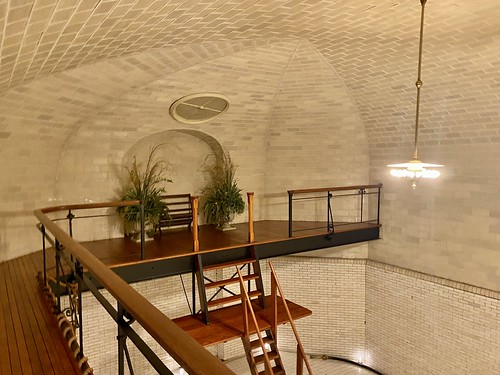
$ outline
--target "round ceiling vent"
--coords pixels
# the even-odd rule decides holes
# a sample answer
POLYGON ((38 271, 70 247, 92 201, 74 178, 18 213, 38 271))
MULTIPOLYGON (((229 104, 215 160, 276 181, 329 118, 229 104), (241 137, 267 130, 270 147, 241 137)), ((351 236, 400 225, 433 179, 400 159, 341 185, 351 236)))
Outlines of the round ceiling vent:
POLYGON ((181 123, 196 124, 208 121, 218 116, 227 110, 229 106, 228 98, 222 95, 213 93, 199 93, 183 97, 175 101, 170 108, 170 113, 173 118, 181 123))

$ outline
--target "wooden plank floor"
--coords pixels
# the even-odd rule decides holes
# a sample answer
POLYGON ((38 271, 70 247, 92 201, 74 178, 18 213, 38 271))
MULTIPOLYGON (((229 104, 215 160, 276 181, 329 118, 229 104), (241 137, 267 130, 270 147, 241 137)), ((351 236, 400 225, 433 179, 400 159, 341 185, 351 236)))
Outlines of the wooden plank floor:
MULTIPOLYGON (((140 262, 140 244, 127 238, 115 238, 81 243, 108 266, 113 267, 140 262)), ((294 222, 294 229, 298 230, 292 238, 288 238, 288 221, 266 220, 254 222, 255 244, 292 240, 298 238, 327 233, 326 228, 326 222, 294 222)), ((154 240, 145 242, 145 260, 162 259, 181 257, 193 253, 192 236, 191 232, 185 228, 164 231, 161 236, 157 235, 154 240)), ((199 227, 199 240, 201 252, 217 251, 240 247, 248 243, 248 223, 235 224, 236 230, 223 232, 215 229, 213 225, 204 225, 199 227)), ((335 226, 335 233, 359 230, 379 226, 372 223, 353 223, 351 224, 339 224, 335 226)))
POLYGON ((0 316, 0 374, 59 374, 63 375, 79 373, 75 363, 67 349, 55 319, 49 310, 36 279, 36 274, 42 267, 41 252, 39 252, 12 260, 0 263, 0 299, 1 303, 0 316))
MULTIPOLYGON (((210 325, 207 325, 202 322, 200 316, 194 316, 190 315, 179 318, 173 320, 176 324, 190 335, 203 346, 207 346, 225 342, 243 336, 243 310, 241 304, 230 306, 209 312, 210 321, 210 325)), ((255 303, 253 303, 258 325, 261 331, 271 328, 272 310, 268 308, 264 310, 255 303)), ((288 301, 288 306, 293 319, 296 320, 311 315, 312 312, 308 309, 292 302, 288 301)), ((278 325, 288 322, 283 303, 280 298, 278 301, 278 325)), ((252 334, 256 332, 255 325, 249 319, 249 329, 252 334)), ((270 306, 271 302, 270 295, 267 298, 267 305, 270 306)))

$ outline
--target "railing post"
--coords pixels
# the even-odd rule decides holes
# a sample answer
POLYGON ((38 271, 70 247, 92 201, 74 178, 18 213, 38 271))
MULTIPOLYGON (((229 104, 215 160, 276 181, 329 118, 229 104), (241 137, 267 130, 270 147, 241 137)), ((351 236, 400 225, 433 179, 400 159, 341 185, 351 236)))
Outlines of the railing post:
POLYGON ((288 217, 289 223, 288 228, 289 238, 293 237, 292 236, 292 231, 293 213, 293 209, 292 205, 293 199, 293 191, 288 191, 288 203, 289 213, 288 217))
POLYGON ((79 339, 80 352, 84 353, 83 346, 83 316, 82 297, 83 275, 83 268, 80 262, 76 259, 75 266, 75 273, 77 281, 78 293, 78 319, 79 339))
POLYGON ((194 250, 196 252, 200 250, 199 245, 199 232, 198 217, 199 197, 197 196, 192 196, 191 198, 191 202, 193 213, 192 238, 193 236, 193 252, 194 250))
POLYGON ((47 269, 46 264, 46 243, 45 234, 46 236, 45 226, 43 225, 41 225, 42 240, 42 244, 43 264, 43 275, 44 287, 46 287, 47 283, 47 277, 46 273, 47 269))
POLYGON ((249 243, 253 243, 254 241, 254 233, 253 212, 253 207, 254 193, 252 192, 247 192, 248 206, 248 231, 249 231, 248 235, 248 239, 249 243))
POLYGON ((140 248, 141 252, 141 260, 144 260, 145 256, 145 212, 144 201, 141 201, 140 206, 140 210, 141 218, 140 222, 141 230, 141 235, 140 233, 141 239, 141 244, 140 248))
POLYGON ((60 252, 61 250, 61 246, 60 242, 56 239, 55 246, 55 250, 56 272, 56 286, 57 292, 56 290, 57 300, 57 314, 61 314, 61 307, 60 292, 61 288, 60 279, 60 262, 61 256, 60 252))
POLYGON ((334 225, 333 216, 332 212, 331 199, 333 196, 331 192, 329 191, 327 191, 327 232, 329 233, 333 233, 334 231, 334 225))
POLYGON ((72 238, 73 236, 73 232, 72 223, 73 219, 75 216, 70 209, 69 211, 68 209, 68 213, 66 217, 68 220, 69 234, 72 238))
POLYGON ((366 191, 364 188, 362 188, 359 190, 360 198, 360 221, 362 224, 363 220, 363 216, 364 200, 364 195, 366 191))
POLYGON ((381 185, 379 185, 378 190, 378 195, 377 193, 378 198, 377 205, 377 225, 380 225, 380 207, 381 189, 381 185))
POLYGON ((126 335, 120 325, 119 321, 123 320, 124 316, 124 310, 119 301, 117 304, 117 315, 118 320, 117 325, 118 334, 117 332, 118 350, 118 375, 124 375, 125 371, 124 372, 125 366, 125 351, 124 347, 125 345, 126 335))
POLYGON ((196 315, 196 278, 196 273, 194 272, 192 272, 192 314, 195 315, 196 315))

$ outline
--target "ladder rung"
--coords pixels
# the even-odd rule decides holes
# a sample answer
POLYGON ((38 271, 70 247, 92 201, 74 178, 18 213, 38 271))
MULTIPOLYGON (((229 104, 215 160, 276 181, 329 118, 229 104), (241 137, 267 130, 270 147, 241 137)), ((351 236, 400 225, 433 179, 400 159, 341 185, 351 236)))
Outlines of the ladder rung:
MULTIPOLYGON (((272 370, 274 375, 285 375, 285 371, 283 370, 281 366, 276 366, 272 368, 272 370)), ((266 375, 266 371, 265 370, 260 372, 259 371, 259 375, 266 375)))
MULTIPOLYGON (((260 347, 260 342, 257 338, 256 340, 250 342, 250 345, 252 349, 254 349, 260 347)), ((262 337, 264 344, 268 344, 270 345, 274 343, 274 340, 270 337, 262 337)))
MULTIPOLYGON (((238 277, 234 277, 234 278, 222 280, 205 284, 206 289, 218 287, 222 287, 226 285, 234 284, 239 282, 239 278, 238 277)), ((258 279, 259 276, 256 274, 250 274, 252 275, 247 275, 243 276, 243 280, 246 281, 258 279)))
MULTIPOLYGON (((280 355, 277 353, 273 351, 270 351, 266 353, 270 361, 273 360, 280 358, 280 355)), ((264 354, 262 354, 255 357, 254 358, 256 364, 262 363, 266 361, 265 360, 264 354)))
POLYGON ((220 263, 209 265, 205 265, 203 266, 203 270, 211 270, 216 269, 225 268, 242 265, 247 264, 255 263, 256 261, 257 260, 250 258, 246 258, 248 259, 242 259, 235 261, 220 263))
MULTIPOLYGON (((210 307, 216 306, 236 301, 240 301, 241 299, 241 295, 233 295, 231 296, 222 298, 214 300, 207 302, 207 306, 210 307)), ((248 294, 250 298, 254 298, 260 296, 262 293, 259 291, 252 291, 248 293, 248 294)))

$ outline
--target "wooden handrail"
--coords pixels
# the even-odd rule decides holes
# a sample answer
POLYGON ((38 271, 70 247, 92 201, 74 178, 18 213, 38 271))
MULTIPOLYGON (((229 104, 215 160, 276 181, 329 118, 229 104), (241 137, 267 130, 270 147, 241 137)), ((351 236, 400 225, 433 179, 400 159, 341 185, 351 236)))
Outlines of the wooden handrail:
POLYGON ((248 294, 245 286, 242 274, 239 268, 240 267, 236 267, 239 279, 240 287, 240 291, 242 302, 242 306, 244 310, 244 330, 245 335, 249 335, 248 314, 248 310, 255 328, 260 347, 261 347, 265 361, 264 363, 266 371, 266 374, 273 374, 273 372, 269 357, 265 348, 265 344, 262 338, 260 329, 248 294))
MULTIPOLYGON (((278 304, 276 302, 278 291, 281 298, 289 321, 296 339, 297 343, 297 355, 299 356, 297 362, 297 374, 302 374, 302 368, 299 369, 299 363, 303 361, 306 365, 309 375, 313 375, 311 368, 304 349, 298 334, 298 332, 289 309, 281 287, 277 278, 276 273, 271 261, 267 263, 270 265, 271 272, 272 290, 271 294, 275 300, 272 302, 274 307, 278 304)), ((277 330, 277 327, 273 327, 274 330, 277 330)), ((272 324, 276 324, 275 320, 272 324)))
POLYGON ((142 201, 136 200, 129 201, 122 201, 100 202, 95 203, 73 204, 47 207, 37 210, 44 214, 49 213, 61 211, 83 209, 108 208, 115 207, 140 205, 142 201))
POLYGON ((72 239, 64 230, 50 220, 46 213, 70 209, 88 208, 115 207, 127 203, 138 204, 137 201, 124 202, 120 201, 103 204, 99 203, 87 205, 68 205, 35 210, 34 214, 40 222, 64 247, 64 251, 67 251, 79 260, 81 264, 93 274, 96 278, 109 292, 141 325, 173 358, 181 366, 190 374, 203 375, 235 375, 235 373, 226 367, 219 359, 214 356, 174 323, 165 315, 97 258, 86 248, 72 239))
POLYGON ((378 184, 372 185, 359 185, 351 186, 339 187, 317 188, 304 189, 288 190, 288 194, 313 193, 316 192, 324 192, 331 191, 329 192, 338 191, 354 190, 365 189, 376 188, 380 188, 384 185, 381 183, 378 184))

